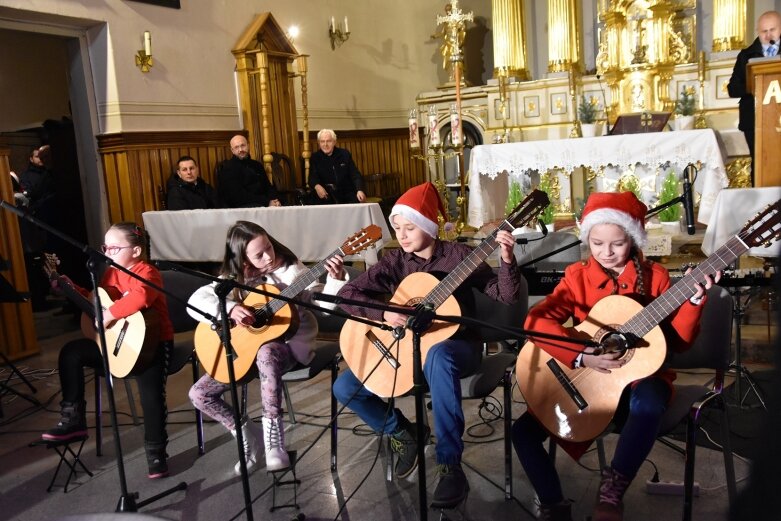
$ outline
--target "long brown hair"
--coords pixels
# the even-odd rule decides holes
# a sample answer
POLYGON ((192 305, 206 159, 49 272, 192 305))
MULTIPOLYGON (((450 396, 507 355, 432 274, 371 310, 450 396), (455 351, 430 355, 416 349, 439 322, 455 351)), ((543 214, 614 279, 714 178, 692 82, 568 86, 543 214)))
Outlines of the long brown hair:
POLYGON ((255 223, 247 221, 237 221, 228 231, 226 239, 224 259, 220 271, 221 276, 235 279, 239 283, 244 284, 244 264, 249 261, 246 257, 246 250, 248 243, 260 236, 266 237, 274 249, 275 256, 281 258, 285 267, 299 262, 297 256, 287 247, 275 239, 262 227, 255 223))

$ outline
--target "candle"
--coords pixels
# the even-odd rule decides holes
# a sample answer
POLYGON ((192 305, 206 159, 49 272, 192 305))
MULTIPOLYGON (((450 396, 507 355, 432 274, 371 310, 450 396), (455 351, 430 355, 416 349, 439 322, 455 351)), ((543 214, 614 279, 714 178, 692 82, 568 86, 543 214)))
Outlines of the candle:
POLYGON ((335 20, 333 16, 331 16, 329 27, 330 32, 334 32, 335 26, 335 20))
POLYGON ((151 56, 151 34, 149 31, 145 31, 144 34, 144 52, 147 56, 151 56))
POLYGON ((461 128, 460 115, 456 104, 451 104, 451 112, 450 116, 451 128, 451 141, 454 146, 458 146, 462 143, 461 134, 461 128))
POLYGON ((349 33, 348 22, 348 18, 346 15, 344 18, 344 31, 345 33, 349 33))
POLYGON ((429 122, 429 146, 439 146, 441 143, 439 134, 438 123, 438 117, 436 107, 432 105, 429 108, 428 114, 429 122))
POLYGON ((408 123, 409 133, 409 145, 411 149, 420 149, 420 142, 418 129, 417 110, 415 109, 411 109, 409 115, 408 123))

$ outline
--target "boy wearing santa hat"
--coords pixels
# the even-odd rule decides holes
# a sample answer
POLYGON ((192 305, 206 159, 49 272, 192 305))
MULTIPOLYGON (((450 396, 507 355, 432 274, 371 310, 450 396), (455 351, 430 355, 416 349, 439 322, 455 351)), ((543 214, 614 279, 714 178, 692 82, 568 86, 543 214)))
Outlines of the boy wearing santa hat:
MULTIPOLYGON (((647 242, 645 227, 646 206, 631 192, 595 193, 590 196, 583 210, 580 231, 581 240, 587 243, 590 253, 589 259, 567 266, 564 276, 551 294, 529 311, 525 325, 526 329, 563 336, 571 335, 573 330, 563 326, 571 317, 576 325, 582 322, 596 302, 609 295, 627 295, 645 306, 670 287, 669 273, 660 265, 644 260, 641 249, 647 242)), ((651 376, 633 383, 624 394, 629 393, 627 419, 622 429, 611 465, 604 469, 592 521, 623 520, 623 495, 653 446, 662 416, 669 400, 675 375, 672 370, 664 369, 651 376)), ((542 519, 558 521, 572 521, 571 505, 564 497, 556 469, 543 444, 550 434, 528 410, 513 425, 512 435, 514 447, 524 469, 539 498, 542 519)), ((701 285, 697 285, 694 297, 661 323, 669 348, 676 351, 687 350, 696 337, 706 290, 714 284, 714 277, 708 275, 701 285)), ((587 348, 580 354, 552 343, 536 340, 536 344, 562 363, 572 368, 587 367, 605 374, 625 364, 620 352, 611 352, 599 355, 590 354, 595 348, 587 348)), ((568 443, 563 447, 573 455, 581 455, 592 441, 581 444, 568 443)), ((721 277, 717 272, 715 282, 721 277)))
MULTIPOLYGON (((433 184, 428 182, 410 189, 398 199, 391 212, 389 219, 401 248, 384 254, 379 263, 345 285, 337 294, 343 298, 383 303, 382 295, 393 294, 406 276, 416 272, 450 273, 472 250, 468 245, 437 240, 439 214, 446 216, 441 200, 433 184)), ((431 393, 436 439, 436 457, 439 480, 431 502, 434 507, 453 507, 465 499, 469 486, 461 466, 463 447, 464 418, 461 403, 460 377, 473 372, 480 364, 480 344, 457 333, 453 337, 433 345, 426 356, 423 369, 431 393)), ((405 418, 399 409, 388 410, 388 404, 363 386, 350 369, 340 375, 332 390, 339 401, 349 407, 376 432, 391 435, 391 448, 399 455, 394 473, 401 479, 409 475, 417 468, 416 426, 405 418)), ((498 276, 483 262, 463 284, 477 288, 496 300, 509 304, 518 300, 527 288, 513 256, 514 238, 508 231, 499 231, 496 238, 502 253, 498 276)), ((407 323, 407 315, 341 304, 347 312, 403 328, 407 323)))

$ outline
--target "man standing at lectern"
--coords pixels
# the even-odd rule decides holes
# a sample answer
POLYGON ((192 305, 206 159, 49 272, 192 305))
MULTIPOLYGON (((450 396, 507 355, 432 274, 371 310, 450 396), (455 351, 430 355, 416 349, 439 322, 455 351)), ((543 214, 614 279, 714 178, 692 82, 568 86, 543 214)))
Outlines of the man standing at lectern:
POLYGON ((739 129, 744 133, 749 149, 752 160, 752 185, 754 180, 754 127, 755 123, 754 100, 752 93, 747 91, 746 78, 746 67, 749 59, 754 58, 777 56, 779 52, 779 38, 781 38, 781 13, 774 11, 767 11, 760 16, 757 22, 757 37, 751 45, 740 51, 737 57, 733 72, 728 84, 728 92, 731 98, 739 98, 739 129))

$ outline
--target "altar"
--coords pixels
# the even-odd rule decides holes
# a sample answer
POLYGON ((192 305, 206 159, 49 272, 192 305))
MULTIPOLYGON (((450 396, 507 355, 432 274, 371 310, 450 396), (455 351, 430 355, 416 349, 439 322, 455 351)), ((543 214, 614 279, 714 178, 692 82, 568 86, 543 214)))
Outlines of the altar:
POLYGON ((167 211, 149 211, 142 214, 144 225, 150 237, 150 256, 153 260, 221 262, 225 251, 225 240, 228 228, 238 220, 251 221, 262 226, 275 238, 290 249, 304 262, 318 262, 328 257, 351 236, 370 224, 378 225, 382 230, 382 238, 372 247, 345 259, 364 261, 368 267, 378 262, 378 253, 384 243, 390 240, 391 236, 381 209, 377 203, 360 203, 353 204, 197 210, 167 211))
POLYGON ((695 203, 699 200, 698 222, 708 224, 718 192, 729 185, 724 163, 722 147, 715 132, 711 129, 648 133, 559 140, 532 141, 504 144, 481 145, 472 148, 469 165, 469 191, 468 224, 480 228, 484 223, 503 218, 511 182, 519 183, 524 194, 537 185, 532 183, 532 176, 552 171, 559 191, 558 198, 551 197, 556 212, 576 211, 581 198, 590 191, 614 191, 630 177, 634 178, 644 201, 649 207, 656 205, 661 184, 668 172, 673 171, 680 180, 687 164, 701 162, 701 167, 694 181, 695 203), (572 176, 580 167, 586 170, 581 180, 572 176))

